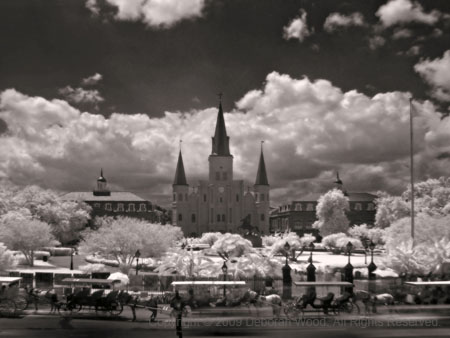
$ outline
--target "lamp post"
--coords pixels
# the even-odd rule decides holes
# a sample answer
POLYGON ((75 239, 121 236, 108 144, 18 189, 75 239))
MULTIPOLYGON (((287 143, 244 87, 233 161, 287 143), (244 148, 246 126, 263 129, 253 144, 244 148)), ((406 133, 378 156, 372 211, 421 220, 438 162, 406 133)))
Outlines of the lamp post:
POLYGON ((70 270, 73 270, 73 256, 76 251, 77 250, 73 247, 72 246, 71 255, 70 266, 70 270))
POLYGON ((346 248, 348 255, 348 264, 350 264, 350 260, 351 252, 353 248, 353 244, 349 241, 346 246, 346 248))
POLYGON ((369 248, 371 252, 371 261, 369 265, 368 266, 369 289, 370 292, 375 293, 375 289, 376 285, 375 282, 376 276, 374 273, 374 272, 377 268, 377 267, 373 260, 373 254, 375 247, 375 245, 372 240, 369 245, 369 248))
POLYGON ((307 267, 307 280, 308 282, 312 282, 316 281, 316 277, 315 274, 316 268, 313 264, 313 251, 315 246, 314 245, 312 241, 309 245, 310 252, 310 256, 308 260, 309 264, 310 263, 307 267))
MULTIPOLYGON (((226 261, 224 261, 222 268, 223 275, 223 279, 224 281, 225 282, 227 278, 227 274, 228 268, 226 264, 226 261)), ((226 296, 226 286, 224 282, 223 295, 223 298, 227 297, 226 296)))
MULTIPOLYGON (((353 267, 351 264, 350 260, 351 252, 353 248, 353 244, 349 241, 346 246, 346 248, 348 255, 348 263, 344 268, 345 281, 353 284, 353 267)), ((353 286, 351 286, 346 289, 346 291, 353 295, 353 286)))
POLYGON ((140 256, 141 254, 139 250, 137 250, 135 254, 136 262, 136 276, 138 275, 139 261, 140 256))
POLYGON ((367 250, 369 245, 368 241, 370 241, 366 238, 365 237, 362 241, 363 247, 364 247, 365 263, 363 263, 367 265, 367 250))
POLYGON ((288 255, 291 247, 287 241, 284 246, 284 248, 286 259, 285 264, 282 268, 283 284, 283 291, 282 298, 285 299, 290 299, 292 296, 292 284, 291 269, 289 265, 288 264, 288 255))
POLYGON ((290 245, 287 241, 284 246, 285 256, 286 258, 285 265, 288 265, 288 257, 290 249, 290 245))

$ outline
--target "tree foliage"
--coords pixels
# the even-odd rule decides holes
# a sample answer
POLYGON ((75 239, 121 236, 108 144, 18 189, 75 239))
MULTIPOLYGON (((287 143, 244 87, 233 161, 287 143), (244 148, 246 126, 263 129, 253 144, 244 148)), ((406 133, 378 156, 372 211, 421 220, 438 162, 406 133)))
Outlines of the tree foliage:
POLYGON ((366 225, 368 224, 362 224, 360 225, 356 225, 350 228, 348 233, 352 237, 360 240, 361 242, 366 241, 370 242, 371 241, 376 245, 383 245, 385 242, 385 237, 386 233, 385 229, 380 228, 376 227, 371 228, 366 225))
POLYGON ((345 212, 349 210, 349 204, 348 199, 339 189, 333 189, 320 197, 318 201, 316 212, 318 220, 312 226, 320 230, 320 234, 324 237, 332 234, 341 232, 346 233, 348 230, 350 223, 345 212))
POLYGON ((214 244, 211 249, 214 251, 227 258, 232 257, 239 257, 247 253, 254 251, 251 241, 245 239, 241 236, 237 234, 226 233, 221 236, 214 244))
POLYGON ((8 250, 6 246, 2 243, 0 241, 0 272, 6 271, 8 269, 12 268, 16 263, 14 258, 12 252, 8 250))
POLYGON ((34 252, 43 247, 47 246, 51 246, 59 244, 58 242, 51 233, 51 227, 47 223, 28 217, 23 216, 23 214, 19 212, 14 211, 3 215, 0 219, 0 241, 4 243, 9 249, 21 251, 24 255, 28 264, 32 266, 34 265, 34 252))
POLYGON ((80 251, 89 254, 96 253, 107 259, 113 259, 117 261, 123 272, 128 272, 134 260, 136 251, 139 250, 143 257, 161 257, 175 242, 183 237, 181 229, 170 225, 165 225, 149 223, 145 221, 126 217, 119 217, 110 222, 106 222, 97 231, 89 230, 85 232, 83 241, 80 246, 80 251))
POLYGON ((444 216, 429 215, 421 213, 416 217, 415 238, 414 246, 411 239, 411 231, 410 218, 403 218, 393 223, 390 227, 386 229, 386 249, 388 256, 385 264, 399 273, 403 272, 420 274, 433 273, 438 271, 443 263, 450 261, 450 228, 448 225, 450 221, 450 215, 444 216))
POLYGON ((27 186, 22 188, 6 183, 0 187, 0 216, 12 212, 17 212, 21 213, 25 216, 45 222, 51 225, 51 230, 56 239, 64 244, 72 243, 79 240, 80 233, 84 228, 90 216, 91 209, 86 203, 79 201, 63 201, 56 192, 48 189, 43 189, 37 186, 27 186))
MULTIPOLYGON (((438 179, 429 179, 425 181, 416 183, 414 191, 415 203, 415 212, 425 214, 432 216, 445 216, 450 214, 450 178, 442 177, 438 179)), ((400 196, 391 196, 385 193, 380 193, 377 202, 376 226, 383 228, 389 227, 394 222, 405 217, 410 217, 410 211, 411 189, 410 187, 400 196)))

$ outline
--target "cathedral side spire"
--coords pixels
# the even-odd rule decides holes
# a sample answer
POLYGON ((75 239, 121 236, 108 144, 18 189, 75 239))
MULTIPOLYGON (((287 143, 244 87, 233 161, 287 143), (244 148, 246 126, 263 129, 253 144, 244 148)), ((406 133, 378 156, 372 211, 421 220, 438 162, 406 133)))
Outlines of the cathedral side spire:
POLYGON ((174 180, 173 185, 188 185, 187 182, 184 167, 182 155, 181 151, 181 147, 180 149, 178 159, 175 176, 174 180))
POLYGON ((261 141, 261 150, 260 157, 257 174, 256 178, 255 185, 269 185, 267 175, 264 157, 263 150, 263 142, 265 141, 261 141))
POLYGON ((225 156, 230 156, 229 143, 229 138, 227 135, 225 124, 223 111, 222 106, 222 92, 219 95, 219 109, 217 117, 216 127, 214 136, 212 139, 212 155, 225 156))

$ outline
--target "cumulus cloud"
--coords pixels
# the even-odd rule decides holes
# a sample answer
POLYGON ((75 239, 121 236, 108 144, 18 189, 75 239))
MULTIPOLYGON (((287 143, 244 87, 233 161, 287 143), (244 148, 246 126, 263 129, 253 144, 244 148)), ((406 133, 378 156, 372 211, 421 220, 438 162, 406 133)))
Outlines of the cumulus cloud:
POLYGON ((293 39, 297 39, 301 42, 307 37, 311 35, 312 32, 308 29, 307 20, 307 13, 302 9, 300 12, 300 16, 293 19, 287 26, 283 27, 283 36, 285 40, 293 39))
POLYGON ((105 100, 100 94, 98 90, 88 90, 78 87, 79 88, 74 88, 70 86, 67 86, 59 89, 59 93, 65 97, 69 102, 78 103, 76 104, 85 103, 90 103, 96 105, 105 100))
POLYGON ((102 74, 96 73, 94 75, 87 77, 83 79, 82 80, 82 85, 88 86, 97 84, 98 82, 102 80, 103 76, 101 75, 102 74))
POLYGON ((421 5, 417 2, 413 2, 409 0, 391 0, 386 4, 381 6, 376 13, 384 27, 388 27, 400 24, 404 24, 413 22, 431 25, 435 24, 441 17, 442 13, 436 10, 426 13, 421 5))
POLYGON ((324 23, 324 29, 328 32, 333 32, 338 29, 343 27, 358 26, 364 26, 365 24, 363 14, 356 12, 349 15, 346 15, 338 13, 331 13, 326 19, 324 23))
MULTIPOLYGON (((115 8, 117 12, 115 16, 116 20, 137 21, 141 21, 150 27, 165 28, 170 27, 183 20, 196 18, 201 16, 205 4, 205 0, 104 0, 111 6, 115 8)), ((88 0, 85 6, 95 14, 100 12, 99 0, 88 0)))
MULTIPOLYGON (((409 93, 396 92, 380 93, 370 97, 353 90, 345 92, 326 80, 297 79, 273 71, 267 76, 264 87, 247 92, 225 116, 235 167, 235 177, 244 179, 251 184, 255 179, 257 168, 260 140, 265 140, 265 156, 274 205, 313 191, 322 191, 331 186, 335 170, 339 169, 349 190, 362 190, 375 191, 382 189, 394 192, 403 191, 408 181, 409 130, 409 93)), ((198 180, 207 177, 211 137, 214 132, 217 109, 213 108, 183 112, 166 112, 162 118, 152 118, 144 114, 130 115, 113 113, 110 117, 80 111, 63 100, 48 100, 41 97, 30 97, 11 88, 0 93, 0 118, 6 122, 9 131, 0 136, 0 177, 6 177, 17 183, 36 184, 63 190, 91 190, 100 167, 104 168, 106 176, 114 189, 137 191, 142 193, 168 197, 164 200, 168 204, 176 163, 179 138, 183 139, 183 153, 187 177, 191 186, 198 180)), ((416 103, 415 144, 418 173, 421 177, 448 174, 449 158, 437 159, 440 154, 450 152, 450 118, 441 119, 432 102, 416 103)))
POLYGON ((420 74, 420 75, 432 88, 431 92, 432 96, 439 100, 444 101, 450 101, 450 50, 448 50, 443 54, 442 58, 437 58, 433 60, 428 59, 422 60, 414 66, 415 71, 420 74))

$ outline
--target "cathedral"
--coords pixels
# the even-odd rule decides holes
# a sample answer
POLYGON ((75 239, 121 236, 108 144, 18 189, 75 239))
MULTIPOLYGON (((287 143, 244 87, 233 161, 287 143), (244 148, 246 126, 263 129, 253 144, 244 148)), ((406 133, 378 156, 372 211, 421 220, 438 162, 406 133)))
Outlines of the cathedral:
POLYGON ((218 112, 215 133, 212 139, 212 149, 208 159, 209 165, 209 179, 200 181, 190 189, 186 177, 181 150, 180 148, 173 186, 173 206, 172 224, 181 227, 186 236, 199 236, 205 232, 241 232, 243 223, 249 228, 257 229, 260 234, 268 234, 269 230, 270 188, 268 181, 262 146, 257 170, 255 183, 252 190, 243 180, 234 180, 233 173, 233 156, 230 152, 229 145, 230 139, 227 135, 222 105, 220 101, 218 112))

